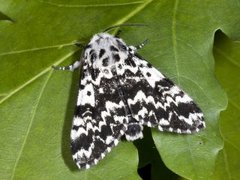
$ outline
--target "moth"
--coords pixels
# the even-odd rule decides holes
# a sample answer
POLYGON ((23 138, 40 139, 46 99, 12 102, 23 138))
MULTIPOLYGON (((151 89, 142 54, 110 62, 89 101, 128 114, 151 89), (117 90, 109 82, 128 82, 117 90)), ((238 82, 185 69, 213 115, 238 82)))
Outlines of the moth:
POLYGON ((54 69, 61 70, 68 70, 72 71, 80 67, 82 68, 76 108, 73 120, 71 132, 71 148, 73 159, 78 167, 88 169, 93 165, 98 163, 113 147, 117 145, 121 137, 125 136, 126 140, 133 141, 143 137, 143 127, 146 126, 156 128, 160 131, 165 131, 186 134, 197 132, 205 127, 204 117, 202 112, 189 96, 148 62, 137 54, 137 50, 143 47, 145 43, 135 46, 128 45, 119 37, 103 32, 94 35, 84 50, 81 58, 71 65, 63 67, 54 66, 54 69))

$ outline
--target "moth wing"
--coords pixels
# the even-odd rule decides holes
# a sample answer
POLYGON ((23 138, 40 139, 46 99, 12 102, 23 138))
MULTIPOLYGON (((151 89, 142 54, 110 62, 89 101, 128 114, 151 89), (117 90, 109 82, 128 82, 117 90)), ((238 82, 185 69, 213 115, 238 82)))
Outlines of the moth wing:
POLYGON ((73 158, 79 168, 89 168, 92 164, 97 164, 100 159, 104 158, 105 154, 109 152, 113 146, 117 145, 119 138, 123 135, 126 130, 126 118, 124 109, 124 105, 118 95, 117 91, 113 89, 113 83, 111 78, 99 77, 102 75, 96 69, 94 70, 90 64, 84 63, 82 71, 80 86, 77 105, 72 127, 71 134, 71 147, 73 158), (95 78, 102 78, 99 81, 95 78), (95 83, 98 81, 98 84, 95 83), (93 83, 93 79, 95 80, 93 83))
POLYGON ((166 131, 180 133, 191 133, 196 132, 205 127, 205 123, 204 121, 203 114, 200 109, 193 101, 190 97, 171 81, 149 63, 145 60, 138 56, 134 56, 131 58, 126 59, 124 64, 122 64, 123 68, 120 69, 118 68, 119 75, 124 83, 123 83, 125 95, 129 106, 131 110, 132 116, 142 124, 151 127, 157 127, 161 131, 166 131))

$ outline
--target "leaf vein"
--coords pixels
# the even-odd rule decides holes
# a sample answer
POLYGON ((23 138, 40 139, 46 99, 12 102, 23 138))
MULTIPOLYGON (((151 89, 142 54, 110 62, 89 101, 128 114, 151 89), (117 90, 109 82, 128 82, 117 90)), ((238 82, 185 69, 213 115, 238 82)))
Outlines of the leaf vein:
POLYGON ((178 85, 180 83, 179 78, 179 72, 178 61, 177 48, 177 44, 176 29, 176 17, 179 1, 180 0, 176 0, 174 4, 173 12, 172 23, 172 40, 173 48, 173 52, 175 63, 176 72, 177 76, 177 81, 178 85))
MULTIPOLYGON (((9 93, 6 97, 1 100, 0 99, 0 104, 1 104, 16 93, 20 91, 25 87, 39 78, 52 69, 51 67, 48 67, 46 68, 35 76, 30 79, 20 86, 9 93)), ((59 64, 69 57, 74 54, 77 50, 73 51, 69 53, 55 63, 55 65, 58 65, 59 64)))
POLYGON ((33 108, 33 110, 32 117, 28 126, 27 131, 24 138, 23 142, 18 155, 16 160, 14 166, 11 178, 12 179, 14 178, 16 169, 20 159, 23 152, 24 147, 26 143, 28 136, 30 132, 31 126, 32 128, 33 121, 35 117, 37 108, 39 104, 41 98, 45 88, 51 76, 53 71, 50 71, 49 75, 47 76, 46 81, 45 81, 41 90, 38 98, 36 102, 36 104, 33 108))
POLYGON ((154 0, 149 0, 147 1, 140 6, 139 6, 132 11, 127 15, 119 20, 112 25, 115 25, 122 24, 128 20, 141 11, 154 0))
POLYGON ((28 52, 37 51, 49 49, 56 48, 60 48, 68 46, 71 46, 75 44, 73 43, 67 43, 65 44, 56 45, 50 46, 40 47, 28 49, 19 50, 7 52, 0 53, 0 56, 3 56, 15 54, 27 53, 28 52))
POLYGON ((54 6, 68 8, 80 8, 95 7, 108 7, 112 6, 110 7, 119 6, 124 6, 128 5, 141 4, 145 2, 143 1, 127 2, 125 3, 115 3, 109 4, 111 3, 107 4, 81 4, 83 5, 78 4, 74 5, 64 4, 56 3, 40 0, 39 1, 39 2, 54 6))

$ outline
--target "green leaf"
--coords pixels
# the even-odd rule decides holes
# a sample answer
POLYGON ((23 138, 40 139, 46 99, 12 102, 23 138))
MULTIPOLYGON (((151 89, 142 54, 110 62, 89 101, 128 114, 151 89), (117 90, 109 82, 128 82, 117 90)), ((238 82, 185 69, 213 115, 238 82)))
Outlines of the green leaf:
POLYGON ((161 61, 161 67, 168 69, 167 74, 174 79, 176 83, 192 96, 201 107, 205 115, 207 128, 203 131, 197 134, 190 136, 166 134, 160 133, 154 129, 153 133, 153 137, 156 145, 167 167, 183 177, 193 179, 209 179, 214 171, 216 158, 218 153, 222 148, 221 136, 219 132, 218 121, 219 111, 226 109, 227 101, 226 95, 219 86, 213 75, 213 70, 214 66, 212 52, 211 54, 214 32, 220 27, 228 34, 233 37, 237 37, 239 26, 235 24, 239 21, 239 8, 231 1, 205 1, 201 2, 175 1, 168 11, 161 12, 164 16, 171 17, 171 20, 165 19, 170 25, 170 38, 166 38, 166 40, 160 41, 159 46, 165 46, 159 49, 167 49, 166 55, 160 57, 168 57, 161 61), (163 12, 170 12, 165 14, 163 12))
MULTIPOLYGON (((231 0, 185 1, 159 1, 147 0, 143 1, 125 0, 101 1, 80 1, 74 0, 68 3, 62 0, 14 1, 0 0, 0 52, 0 142, 2 146, 0 150, 0 176, 5 179, 50 179, 54 178, 59 179, 125 179, 136 179, 140 178, 137 174, 138 155, 135 147, 130 142, 122 142, 96 166, 86 171, 78 171, 72 161, 69 146, 69 135, 74 107, 76 100, 79 73, 60 72, 51 70, 51 65, 67 65, 80 57, 82 51, 72 45, 76 40, 86 44, 92 35, 99 32, 112 25, 124 23, 145 23, 149 27, 132 27, 124 28, 121 36, 128 44, 138 44, 147 38, 151 41, 139 53, 151 62, 183 89, 199 104, 205 114, 207 127, 203 132, 193 135, 179 135, 159 132, 153 129, 153 140, 166 166, 177 174, 186 178, 197 179, 209 179, 215 167, 215 159, 223 146, 217 120, 220 112, 226 108, 227 98, 214 76, 214 61, 212 53, 213 39, 215 31, 220 28, 231 38, 239 38, 239 23, 240 11, 236 1, 231 0)), ((153 173, 157 173, 159 162, 153 164, 153 173)), ((153 176, 161 178, 161 174, 153 176)), ((144 149, 140 144, 139 150, 144 149)), ((153 155, 150 159, 159 155, 153 155)))
POLYGON ((240 167, 240 144, 239 140, 240 136, 240 120, 239 122, 240 114, 240 94, 239 96, 240 86, 239 82, 240 80, 240 42, 238 41, 234 42, 227 38, 226 36, 219 32, 216 37, 214 48, 214 53, 216 61, 216 73, 217 77, 227 93, 228 99, 228 105, 227 110, 221 113, 220 124, 220 129, 224 142, 224 147, 219 154, 216 163, 216 167, 213 179, 240 179, 240 175, 239 171, 240 167))

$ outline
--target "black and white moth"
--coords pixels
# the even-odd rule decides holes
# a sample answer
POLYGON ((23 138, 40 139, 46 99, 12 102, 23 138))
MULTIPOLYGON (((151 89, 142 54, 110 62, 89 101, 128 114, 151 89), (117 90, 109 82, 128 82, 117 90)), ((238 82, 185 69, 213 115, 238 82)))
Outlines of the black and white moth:
POLYGON ((165 131, 186 134, 190 134, 196 132, 205 127, 203 115, 200 109, 187 94, 162 74, 148 62, 136 53, 138 49, 143 47, 144 43, 138 46, 129 46, 121 39, 107 33, 99 33, 94 35, 89 43, 84 49, 83 55, 80 60, 69 66, 63 67, 53 67, 59 70, 73 70, 77 68, 82 64, 81 78, 76 108, 73 120, 71 132, 71 148, 73 159, 79 168, 84 168, 88 169, 92 165, 97 164, 113 147, 117 145, 123 135, 129 142, 143 137, 143 126, 156 127, 160 131, 165 131))

